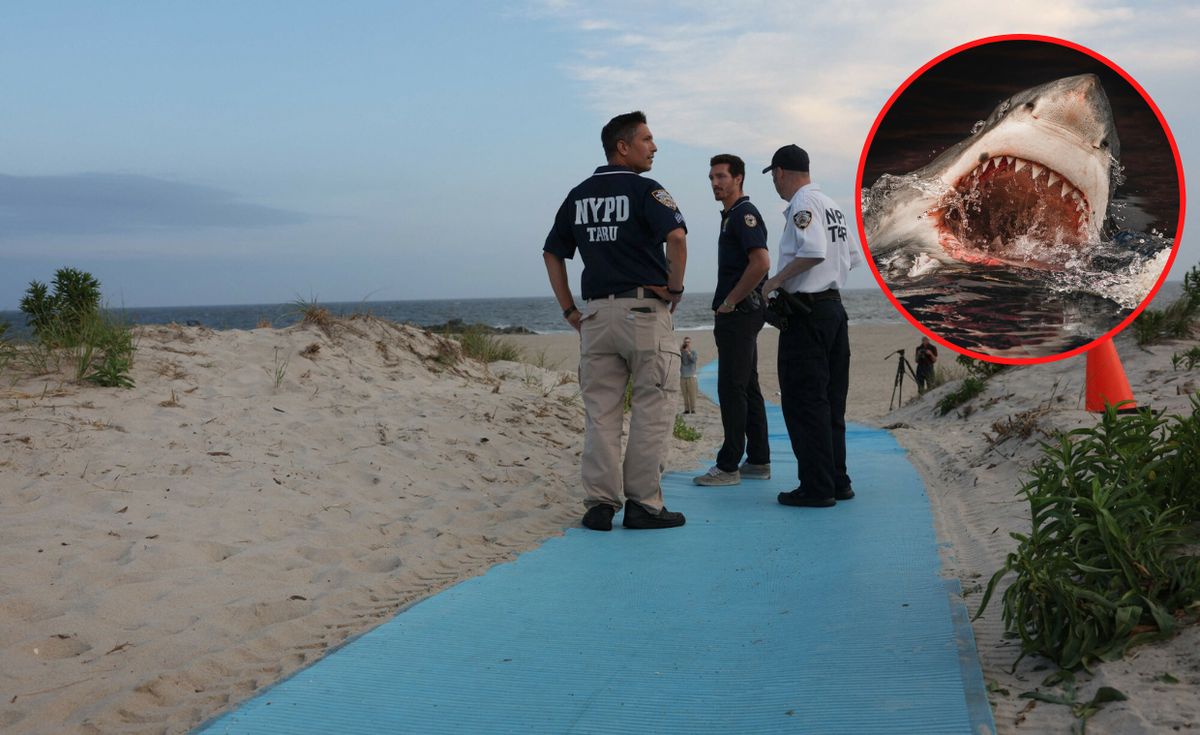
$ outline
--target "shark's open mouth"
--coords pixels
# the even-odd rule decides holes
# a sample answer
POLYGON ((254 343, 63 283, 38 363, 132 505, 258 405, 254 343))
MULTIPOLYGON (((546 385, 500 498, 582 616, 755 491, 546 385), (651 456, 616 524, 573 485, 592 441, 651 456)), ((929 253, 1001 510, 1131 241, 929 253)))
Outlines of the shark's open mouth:
POLYGON ((1090 203, 1082 191, 1059 173, 1041 164, 1012 156, 990 157, 956 183, 954 196, 937 210, 939 242, 949 255, 967 262, 990 264, 1022 262, 1043 267, 1060 265, 1067 247, 1086 242, 1090 203))

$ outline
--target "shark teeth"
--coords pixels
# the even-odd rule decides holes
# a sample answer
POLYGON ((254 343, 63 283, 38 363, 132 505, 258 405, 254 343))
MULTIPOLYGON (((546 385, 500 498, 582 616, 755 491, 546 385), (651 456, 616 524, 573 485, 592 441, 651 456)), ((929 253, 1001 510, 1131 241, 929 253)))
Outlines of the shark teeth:
POLYGON ((973 170, 970 175, 977 178, 990 171, 994 172, 1002 169, 1006 169, 1015 173, 1023 171, 1026 167, 1030 167, 1030 175, 1036 181, 1045 177, 1045 184, 1047 188, 1061 182, 1064 187, 1069 187, 1068 192, 1074 189, 1062 176, 1051 169, 1035 162, 1006 154, 989 158, 973 170))
MULTIPOLYGON (((1004 154, 988 158, 970 173, 970 178, 977 182, 982 176, 990 171, 995 174, 1001 171, 1013 174, 1021 172, 1028 166, 1030 176, 1035 187, 1049 194, 1052 187, 1057 186, 1060 199, 1074 201, 1076 211, 1086 216, 1090 211, 1089 203, 1082 191, 1077 188, 1066 178, 1052 169, 1041 164, 1012 155, 1004 154)), ((971 189, 977 185, 973 183, 971 189)))

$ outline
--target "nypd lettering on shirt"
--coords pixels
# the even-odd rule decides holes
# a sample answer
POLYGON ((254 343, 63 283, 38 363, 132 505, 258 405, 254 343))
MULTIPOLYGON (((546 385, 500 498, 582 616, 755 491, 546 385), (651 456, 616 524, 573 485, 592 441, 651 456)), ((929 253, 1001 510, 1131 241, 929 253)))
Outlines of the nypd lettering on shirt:
POLYGON ((827 208, 825 211, 826 228, 829 234, 829 238, 831 242, 845 241, 847 238, 847 229, 844 215, 840 210, 833 208, 827 208))
POLYGON ((629 198, 625 195, 604 197, 589 197, 575 200, 575 225, 597 225, 587 227, 589 242, 613 242, 617 240, 619 229, 617 225, 603 225, 599 223, 624 222, 629 219, 629 198))

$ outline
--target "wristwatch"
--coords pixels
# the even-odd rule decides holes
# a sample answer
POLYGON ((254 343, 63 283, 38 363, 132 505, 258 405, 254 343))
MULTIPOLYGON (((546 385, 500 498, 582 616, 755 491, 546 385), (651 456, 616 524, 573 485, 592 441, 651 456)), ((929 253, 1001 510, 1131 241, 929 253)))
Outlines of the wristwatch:
POLYGON ((578 311, 577 307, 573 304, 567 308, 563 310, 563 318, 565 319, 569 318, 572 313, 578 311))
POLYGON ((667 288, 667 292, 672 295, 680 295, 685 291, 683 285, 679 290, 675 290, 671 289, 668 284, 667 288))

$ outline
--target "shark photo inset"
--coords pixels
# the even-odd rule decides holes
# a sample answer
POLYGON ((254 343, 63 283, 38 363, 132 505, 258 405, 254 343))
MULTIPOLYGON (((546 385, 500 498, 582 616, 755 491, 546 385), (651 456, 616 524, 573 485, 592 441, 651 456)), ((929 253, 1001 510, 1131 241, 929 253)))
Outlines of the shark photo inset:
POLYGON ((931 65, 898 93, 879 121, 862 164, 862 217, 866 246, 883 285, 905 312, 942 342, 982 357, 1008 362, 1040 361, 1072 353, 1121 326, 1155 291, 1174 253, 1180 208, 1179 176, 1173 140, 1149 100, 1119 71, 1079 48, 1043 40, 998 40, 966 48, 931 65))

